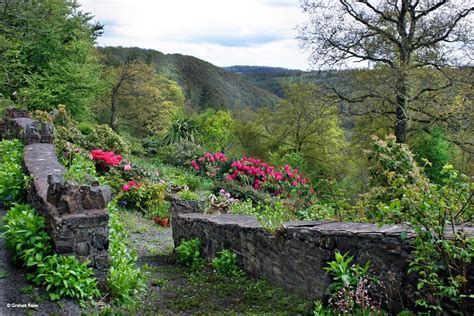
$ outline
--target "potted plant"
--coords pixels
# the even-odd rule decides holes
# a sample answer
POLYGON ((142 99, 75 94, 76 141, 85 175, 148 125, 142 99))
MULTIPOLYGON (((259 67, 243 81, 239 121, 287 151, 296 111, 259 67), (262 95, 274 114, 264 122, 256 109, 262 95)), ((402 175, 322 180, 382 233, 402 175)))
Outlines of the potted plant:
POLYGON ((166 201, 159 201, 158 203, 154 203, 153 207, 151 207, 148 211, 150 216, 156 224, 158 224, 163 227, 169 227, 169 212, 168 212, 170 205, 170 203, 166 201))

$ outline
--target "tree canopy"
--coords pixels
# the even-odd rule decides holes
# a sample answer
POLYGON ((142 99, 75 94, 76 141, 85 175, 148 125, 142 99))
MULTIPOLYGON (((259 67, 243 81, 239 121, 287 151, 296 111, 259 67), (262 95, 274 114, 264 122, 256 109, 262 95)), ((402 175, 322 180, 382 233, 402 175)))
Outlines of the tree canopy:
POLYGON ((406 142, 409 129, 409 124, 413 116, 412 104, 423 97, 453 85, 447 68, 456 66, 472 64, 472 40, 474 33, 474 23, 471 17, 474 7, 470 1, 439 1, 417 0, 359 1, 341 0, 337 1, 321 0, 306 0, 301 3, 304 11, 309 14, 310 20, 300 28, 299 38, 305 48, 312 52, 312 61, 318 66, 351 65, 361 62, 363 66, 372 65, 377 67, 383 65, 390 75, 392 92, 389 96, 377 93, 374 88, 352 98, 339 93, 339 98, 351 103, 360 103, 372 98, 387 103, 381 115, 395 116, 394 130, 398 142, 406 142), (420 85, 413 84, 415 72, 425 68, 442 76, 441 80, 424 82, 420 85))
POLYGON ((85 106, 97 92, 99 80, 99 69, 94 47, 95 39, 101 33, 102 25, 92 22, 92 16, 79 10, 79 4, 75 1, 61 1, 57 0, 39 1, 17 1, 8 0, 0 2, 0 63, 2 67, 0 74, 0 92, 5 99, 9 99, 20 105, 33 109, 51 110, 60 104, 64 104, 76 115, 87 110, 85 106))

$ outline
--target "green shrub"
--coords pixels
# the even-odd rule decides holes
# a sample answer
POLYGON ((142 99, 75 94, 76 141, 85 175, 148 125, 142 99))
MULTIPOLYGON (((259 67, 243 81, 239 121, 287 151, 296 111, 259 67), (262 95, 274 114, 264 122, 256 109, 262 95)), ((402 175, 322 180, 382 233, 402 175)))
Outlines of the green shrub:
POLYGON ((4 140, 0 142, 0 202, 7 206, 11 205, 16 202, 20 201, 24 193, 28 178, 24 173, 22 165, 23 157, 23 145, 17 140, 4 140))
POLYGON ((84 135, 90 135, 94 133, 94 124, 87 122, 82 122, 77 125, 78 130, 84 135))
POLYGON ((24 204, 18 204, 9 210, 4 218, 5 223, 4 227, 5 245, 14 252, 14 260, 28 267, 33 269, 33 273, 28 275, 28 279, 38 285, 45 286, 51 300, 57 300, 63 297, 78 298, 83 303, 88 300, 99 295, 92 269, 87 266, 87 262, 81 263, 77 258, 61 256, 56 254, 50 255, 52 251, 50 243, 50 238, 45 229, 46 222, 44 217, 36 214, 36 212, 30 205, 24 204))
POLYGON ((180 198, 184 200, 196 201, 199 200, 199 195, 196 193, 188 190, 184 190, 179 192, 178 191, 177 196, 180 198))
POLYGON ((224 189, 225 191, 230 193, 233 197, 240 200, 244 200, 251 199, 254 203, 263 202, 272 197, 268 194, 264 193, 260 191, 255 190, 250 186, 242 185, 235 181, 223 181, 216 180, 214 183, 213 191, 217 193, 220 189, 224 189))
POLYGON ((186 142, 190 143, 194 143, 200 135, 201 127, 196 119, 182 116, 174 115, 172 119, 171 123, 162 141, 166 144, 178 144, 186 142))
POLYGON ((186 266, 190 267, 194 270, 196 270, 202 266, 204 262, 203 258, 201 257, 200 248, 200 239, 196 238, 188 241, 182 241, 179 246, 175 248, 175 252, 178 262, 186 266))
POLYGON ((164 163, 180 167, 188 167, 191 161, 196 159, 201 156, 205 153, 204 149, 200 146, 191 142, 184 142, 175 144, 165 145, 157 149, 156 157, 164 163))
POLYGON ((18 140, 2 140, 0 143, 0 163, 10 162, 18 164, 21 164, 23 159, 23 144, 18 140))
POLYGON ((336 212, 333 206, 325 203, 320 203, 318 202, 305 209, 297 211, 296 214, 299 220, 327 220, 334 219, 336 212))
POLYGON ((65 174, 65 180, 72 180, 80 183, 84 183, 88 182, 95 181, 97 176, 96 169, 95 165, 93 161, 87 157, 78 154, 74 157, 65 174))
POLYGON ((212 260, 212 265, 216 270, 220 274, 237 277, 241 276, 243 273, 238 266, 237 261, 237 255, 230 250, 225 249, 218 253, 217 257, 212 260))
POLYGON ((43 261, 37 265, 38 271, 30 278, 35 284, 45 286, 49 294, 49 298, 54 301, 64 297, 76 298, 83 302, 91 300, 95 297, 99 296, 100 293, 97 288, 97 281, 94 277, 92 268, 88 267, 88 262, 80 262, 75 256, 63 256, 55 254, 50 256, 45 257, 43 261))
POLYGON ((120 200, 126 202, 127 208, 137 210, 145 214, 152 210, 158 208, 165 198, 166 184, 152 183, 146 183, 139 187, 135 187, 131 188, 128 192, 123 192, 121 196, 120 200))
POLYGON ((43 259, 47 255, 51 253, 50 237, 45 230, 46 225, 45 218, 37 214, 33 207, 27 204, 17 204, 8 211, 4 219, 5 224, 4 227, 5 245, 14 252, 14 260, 22 265, 30 267, 37 266, 43 259))
POLYGON ((265 203, 258 203, 256 207, 256 211, 255 215, 257 219, 260 223, 264 229, 273 234, 275 234, 279 229, 283 228, 283 223, 289 219, 288 213, 285 209, 283 203, 280 201, 276 201, 274 204, 269 201, 265 203))
POLYGON ((130 149, 124 138, 115 132, 107 125, 103 124, 104 125, 95 125, 93 132, 85 136, 84 142, 84 147, 88 149, 102 149, 108 151, 112 151, 116 153, 129 153, 130 149))
POLYGON ((157 201, 153 203, 150 203, 148 207, 146 212, 146 216, 151 219, 156 216, 160 218, 168 218, 169 216, 169 211, 171 204, 170 202, 163 200, 161 201, 157 201))
POLYGON ((253 203, 251 199, 247 199, 244 201, 239 201, 235 202, 230 205, 230 211, 232 214, 243 215, 255 215, 257 211, 253 205, 253 203))
MULTIPOLYGON (((328 291, 330 295, 329 302, 329 306, 333 308, 336 315, 342 314, 355 315, 366 315, 379 314, 379 307, 375 300, 370 297, 370 290, 378 281, 369 275, 370 262, 368 262, 363 266, 356 264, 352 264, 353 257, 337 252, 335 254, 335 260, 327 263, 328 267, 322 268, 332 276, 332 281, 328 287, 328 291)), ((320 302, 318 307, 321 311, 323 308, 320 302)))
POLYGON ((461 174, 450 165, 445 165, 441 172, 441 184, 431 184, 424 190, 417 188, 406 191, 403 197, 403 203, 392 203, 396 212, 400 204, 406 203, 411 211, 406 214, 406 220, 410 221, 416 233, 413 253, 415 257, 410 264, 409 272, 418 276, 417 298, 416 305, 434 314, 442 311, 448 306, 451 311, 461 314, 466 311, 470 299, 474 294, 469 287, 469 278, 465 275, 474 260, 474 237, 467 235, 454 225, 473 222, 474 216, 473 200, 474 194, 474 183, 466 176, 461 174))
POLYGON ((118 217, 119 215, 115 213, 116 209, 112 201, 109 205, 109 214, 110 218, 109 225, 109 251, 111 264, 108 275, 108 284, 114 301, 119 304, 132 304, 140 301, 140 294, 145 290, 146 286, 145 276, 140 268, 136 267, 137 255, 135 251, 129 251, 123 241, 126 237, 123 227, 120 223, 118 217))
POLYGON ((8 206, 12 204, 21 200, 24 194, 24 191, 27 183, 28 177, 24 174, 22 166, 20 164, 12 162, 5 162, 0 164, 0 202, 8 206))
POLYGON ((142 145, 147 156, 152 157, 157 155, 160 150, 164 145, 162 141, 156 137, 147 137, 142 140, 142 145))
POLYGON ((420 135, 412 148, 415 157, 419 164, 424 165, 425 158, 429 162, 424 168, 425 173, 432 181, 439 182, 442 180, 441 173, 443 166, 451 161, 453 157, 453 153, 454 149, 452 144, 446 139, 446 132, 440 128, 432 128, 430 131, 430 135, 424 134, 420 135))

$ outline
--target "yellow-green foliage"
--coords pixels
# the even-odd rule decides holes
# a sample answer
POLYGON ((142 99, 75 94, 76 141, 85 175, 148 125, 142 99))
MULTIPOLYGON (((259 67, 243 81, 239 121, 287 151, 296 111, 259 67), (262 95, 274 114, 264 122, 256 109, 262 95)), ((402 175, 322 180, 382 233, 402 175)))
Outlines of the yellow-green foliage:
POLYGON ((225 150, 232 141, 234 135, 233 131, 234 127, 234 122, 232 115, 229 111, 221 110, 216 111, 211 109, 209 109, 197 118, 202 129, 200 139, 201 142, 206 149, 213 152, 225 150))
POLYGON ((115 132, 107 125, 103 124, 104 125, 96 125, 93 130, 89 134, 85 136, 85 144, 88 149, 102 149, 108 151, 112 151, 116 153, 129 153, 129 146, 124 139, 124 138, 115 132))

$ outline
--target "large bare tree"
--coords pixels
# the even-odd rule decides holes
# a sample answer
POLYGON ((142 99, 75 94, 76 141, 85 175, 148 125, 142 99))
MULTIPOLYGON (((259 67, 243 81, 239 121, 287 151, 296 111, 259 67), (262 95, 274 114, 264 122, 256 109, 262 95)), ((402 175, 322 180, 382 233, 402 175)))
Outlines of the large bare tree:
POLYGON ((454 83, 448 76, 453 67, 467 66, 472 67, 473 63, 472 45, 474 41, 474 6, 472 0, 435 1, 431 0, 375 0, 371 1, 331 0, 302 0, 302 8, 310 17, 309 21, 300 28, 299 38, 303 47, 311 51, 312 60, 315 65, 327 68, 334 66, 352 66, 360 62, 364 67, 371 66, 384 67, 388 70, 393 81, 391 96, 381 95, 374 89, 357 96, 349 96, 339 93, 340 98, 350 102, 364 102, 369 99, 380 99, 387 105, 382 115, 395 116, 395 134, 398 142, 406 142, 409 123, 418 114, 428 121, 437 118, 435 113, 426 111, 422 106, 414 107, 410 105, 417 103, 424 97, 450 87, 454 83), (431 81, 424 85, 416 84, 413 75, 424 69, 431 72, 438 72, 447 80, 441 80, 435 84, 431 81))

